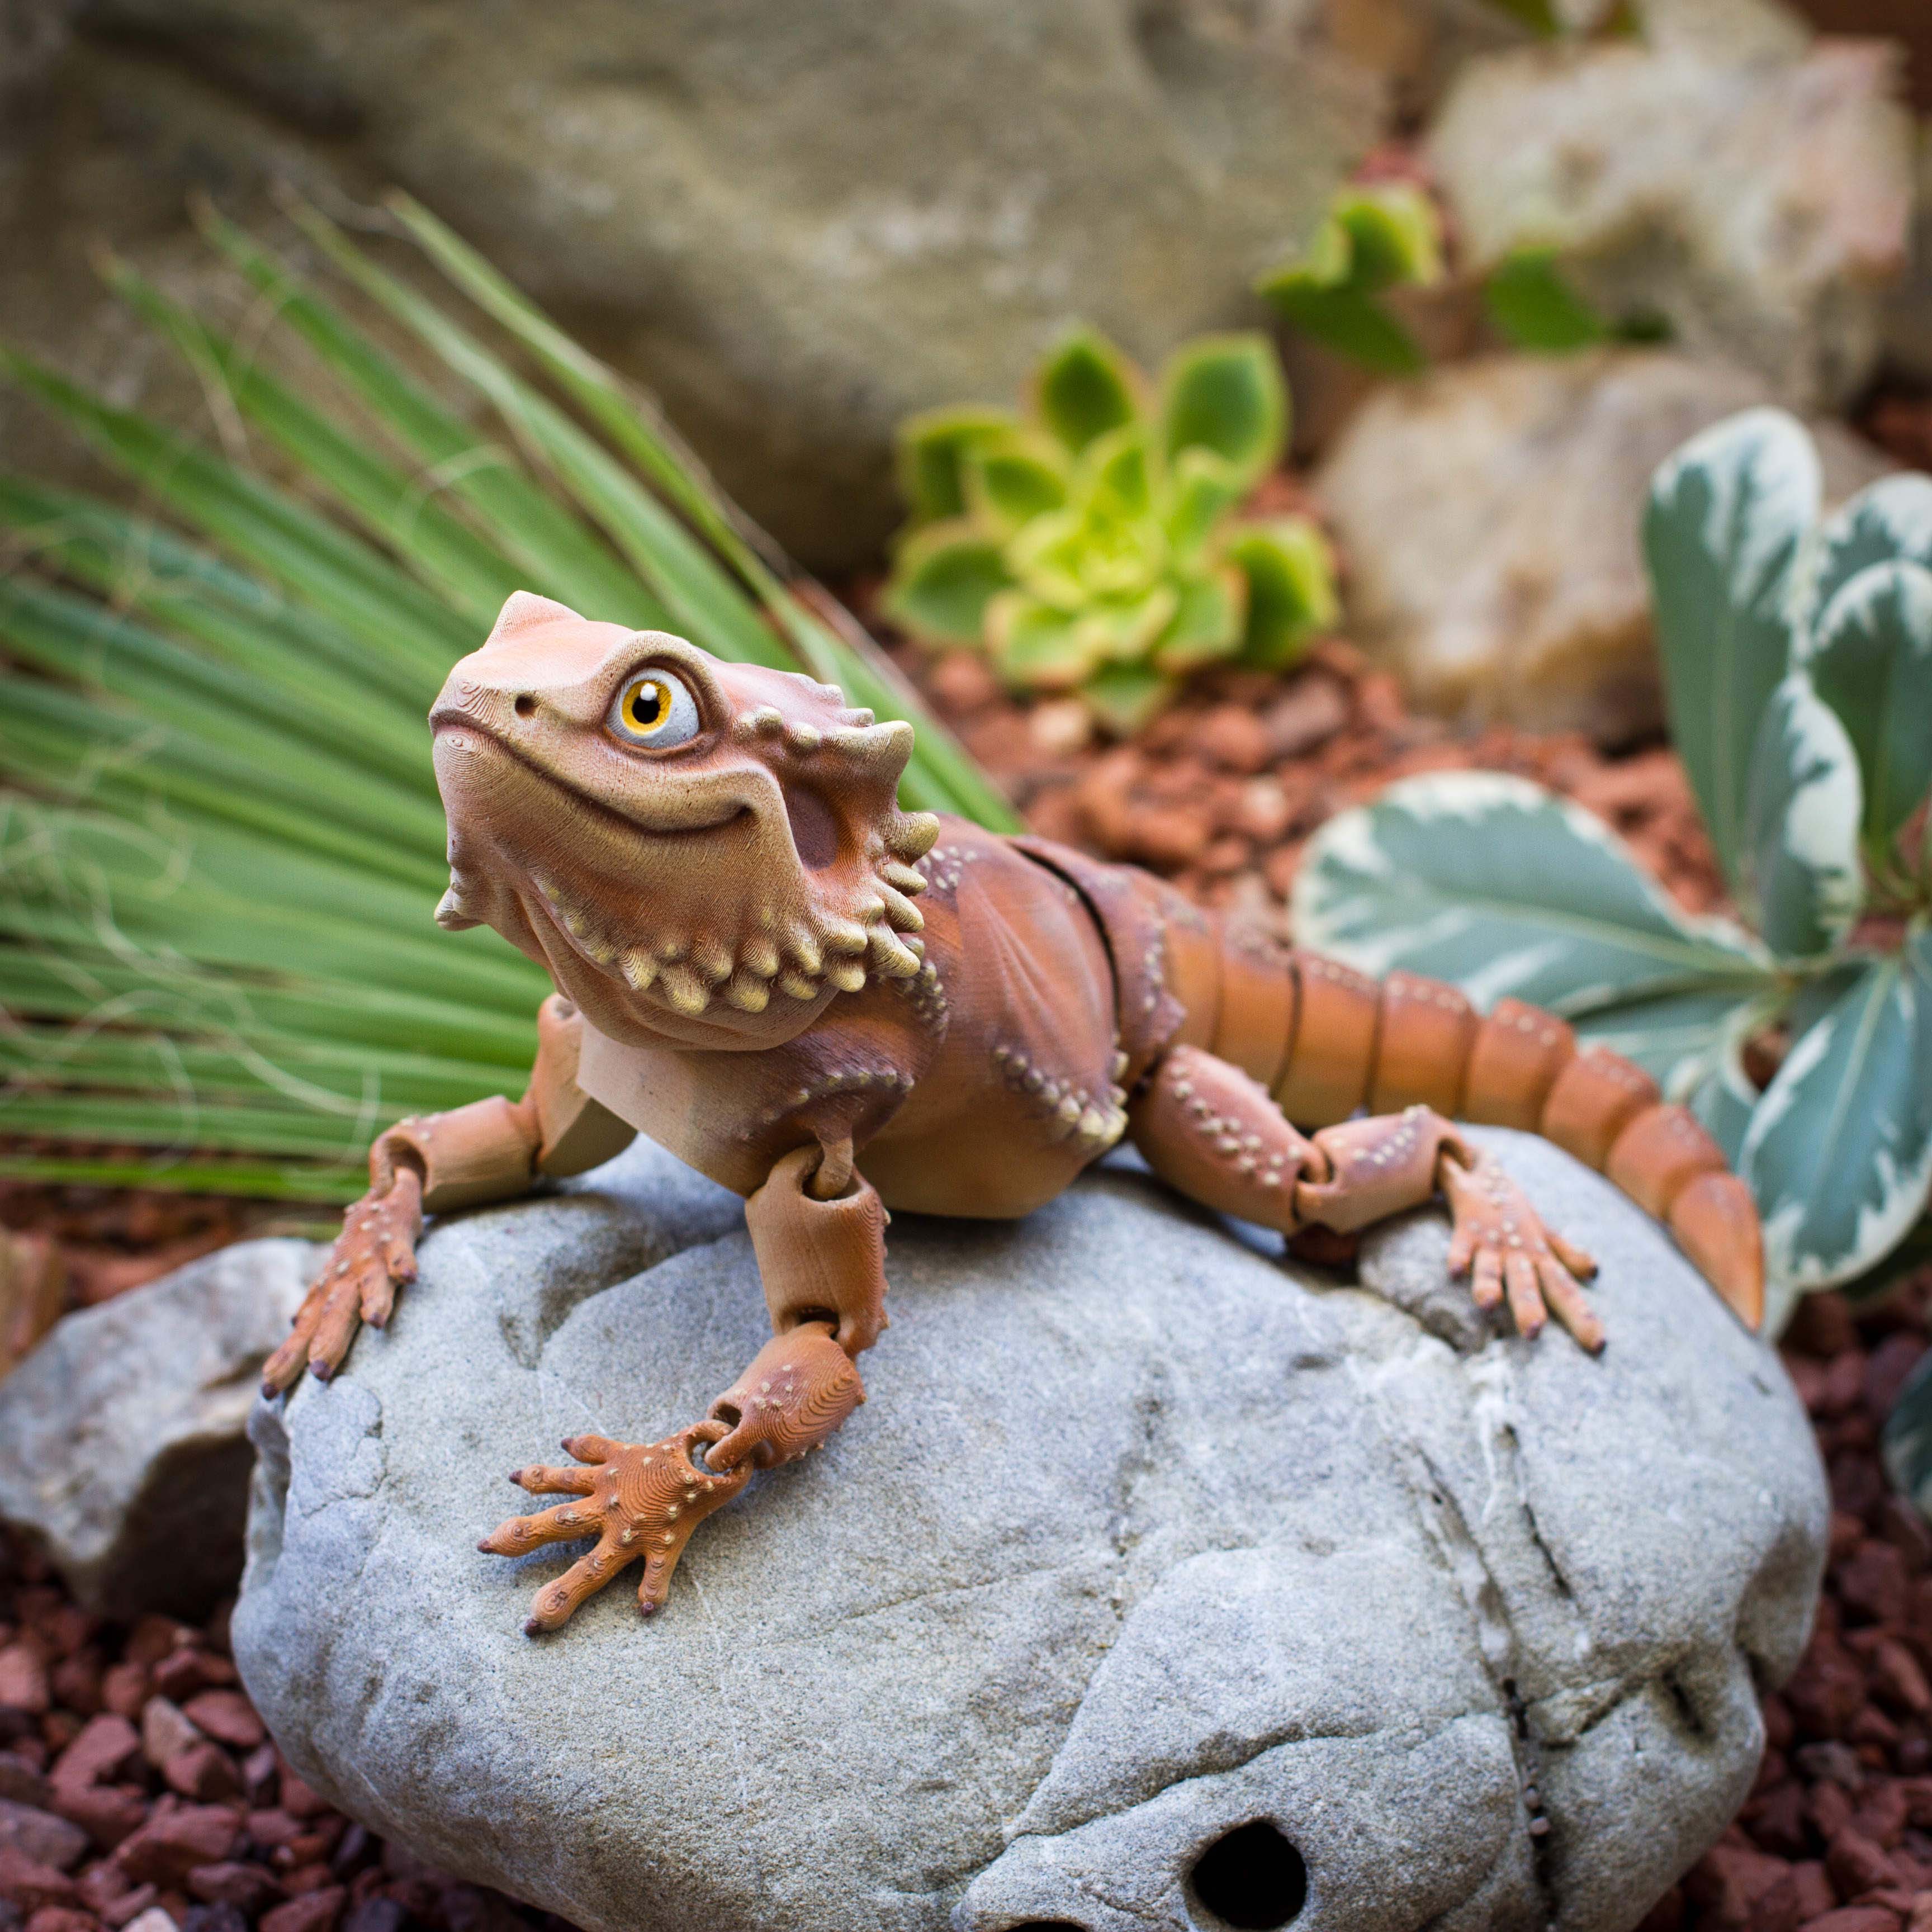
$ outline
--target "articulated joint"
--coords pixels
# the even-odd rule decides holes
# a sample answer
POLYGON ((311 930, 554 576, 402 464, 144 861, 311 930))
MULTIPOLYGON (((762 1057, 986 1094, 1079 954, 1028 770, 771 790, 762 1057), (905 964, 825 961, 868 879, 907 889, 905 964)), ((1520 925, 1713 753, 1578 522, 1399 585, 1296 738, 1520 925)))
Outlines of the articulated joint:
POLYGON ((815 1143, 787 1154, 773 1166, 764 1184, 747 1199, 746 1211, 776 1334, 782 1336, 804 1322, 821 1319, 832 1326, 838 1346, 850 1357, 872 1346, 888 1322, 884 1308, 885 1208, 872 1185, 853 1172, 842 1193, 829 1201, 816 1198, 810 1186, 820 1169, 824 1152, 815 1143))
POLYGON ((510 1197, 530 1185, 539 1139, 533 1110, 497 1096, 446 1112, 402 1120, 380 1136, 370 1151, 372 1192, 386 1194, 399 1168, 409 1166, 422 1176, 423 1211, 441 1213, 510 1197))

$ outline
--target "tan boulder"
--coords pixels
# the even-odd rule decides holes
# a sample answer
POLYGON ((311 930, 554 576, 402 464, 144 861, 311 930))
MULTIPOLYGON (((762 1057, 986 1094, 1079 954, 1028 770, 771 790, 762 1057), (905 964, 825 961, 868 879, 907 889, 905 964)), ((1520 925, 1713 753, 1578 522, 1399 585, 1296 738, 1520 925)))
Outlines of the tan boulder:
MULTIPOLYGON (((1354 418, 1316 481, 1345 555, 1346 607, 1352 633, 1397 674, 1418 706, 1465 722, 1506 721, 1538 729, 1579 728, 1605 745, 1628 742, 1661 722, 1661 703, 1638 530, 1650 474, 1671 451, 1714 420, 1770 399, 1765 383, 1744 371, 1661 350, 1622 348, 1564 358, 1498 356, 1449 367, 1381 392, 1354 418)), ((1828 498, 1840 498, 1893 466, 1840 425, 1816 424, 1828 498)))

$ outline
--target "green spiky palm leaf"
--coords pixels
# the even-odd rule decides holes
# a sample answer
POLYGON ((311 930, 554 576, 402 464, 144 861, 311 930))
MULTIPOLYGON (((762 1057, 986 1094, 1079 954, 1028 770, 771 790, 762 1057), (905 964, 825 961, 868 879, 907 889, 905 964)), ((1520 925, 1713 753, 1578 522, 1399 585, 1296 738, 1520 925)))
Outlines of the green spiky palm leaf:
POLYGON ((143 510, 0 473, 0 1135, 17 1136, 0 1172, 328 1199, 356 1195, 368 1140, 395 1118, 522 1088, 545 977, 490 932, 442 933, 430 917, 446 872, 425 712, 450 664, 479 641, 505 596, 525 587, 628 625, 675 629, 722 657, 807 669, 920 732, 903 800, 1011 829, 1005 801, 853 620, 789 569, 674 440, 646 399, 580 348, 424 209, 398 200, 400 224, 476 312, 464 320, 393 275, 311 210, 296 217, 346 284, 338 300, 211 212, 208 239, 274 308, 274 363, 116 264, 115 289, 194 368, 225 431, 220 451, 115 405, 26 355, 0 348, 0 373, 62 417, 142 493, 143 510), (464 405, 457 409, 380 345, 352 305, 382 313, 464 405), (332 380, 328 405, 285 376, 284 344, 332 380), (236 449, 273 452, 278 482, 236 449))

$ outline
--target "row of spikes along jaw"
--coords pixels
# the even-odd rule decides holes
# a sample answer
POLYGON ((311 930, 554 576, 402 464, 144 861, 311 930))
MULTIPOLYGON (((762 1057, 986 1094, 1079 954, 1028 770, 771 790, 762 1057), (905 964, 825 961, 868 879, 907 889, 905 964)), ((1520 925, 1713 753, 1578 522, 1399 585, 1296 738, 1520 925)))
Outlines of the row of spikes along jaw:
MULTIPOLYGON (((913 901, 928 883, 916 866, 934 844, 939 827, 933 814, 900 811, 895 794, 914 741, 910 724, 876 723, 870 710, 836 710, 824 724, 788 717, 767 703, 740 715, 729 726, 730 740, 770 770, 788 800, 803 793, 822 802, 832 820, 838 855, 826 866, 806 867, 788 832, 762 812, 740 874, 687 882, 688 915, 640 934, 638 908, 572 880, 568 865, 531 863, 527 879, 584 958, 638 994, 653 990, 675 1013, 698 1019, 717 1001, 747 1015, 764 1014, 774 996, 808 1006, 831 992, 858 993, 872 976, 909 981, 922 970, 923 916, 913 901)), ((467 886, 459 863, 438 915, 463 916, 467 886)), ((813 686, 820 699, 843 706, 836 686, 813 686)), ((669 895, 652 895, 661 916, 669 895)))

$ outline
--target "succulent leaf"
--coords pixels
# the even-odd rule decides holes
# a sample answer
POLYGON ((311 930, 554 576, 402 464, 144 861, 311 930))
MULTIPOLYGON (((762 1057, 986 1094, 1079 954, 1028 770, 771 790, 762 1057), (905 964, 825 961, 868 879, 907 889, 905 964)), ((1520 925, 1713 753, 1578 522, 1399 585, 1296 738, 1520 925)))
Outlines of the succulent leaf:
POLYGON ((1118 736, 1130 736, 1151 720, 1171 701, 1178 687, 1176 681, 1144 664, 1114 664, 1103 667, 1081 687, 1081 697, 1104 728, 1118 736))
POLYGON ((1172 466, 1168 488, 1168 506, 1165 519, 1168 541, 1177 562, 1185 563, 1205 545, 1228 512, 1240 501, 1245 489, 1235 468, 1213 452, 1198 446, 1183 450, 1172 466))
POLYGON ((1743 875, 1747 902, 1754 906, 1759 929, 1773 951, 1790 958, 1825 952, 1841 940, 1856 919, 1864 895, 1858 850, 1861 788, 1858 763, 1845 728, 1799 670, 1782 681, 1766 705, 1751 764, 1743 875))
POLYGON ((1932 786, 1932 572, 1910 561, 1873 565, 1851 578, 1824 608, 1806 651, 1806 668, 1819 694, 1844 727, 1863 782, 1863 833, 1868 849, 1880 867, 1889 862, 1893 842, 1932 786))
POLYGON ((1412 335, 1375 298, 1396 284, 1432 284, 1442 274, 1440 216, 1430 198, 1412 183, 1384 182, 1343 187, 1301 254, 1281 264, 1261 278, 1256 288, 1300 332, 1376 373, 1397 376, 1413 374, 1426 366, 1426 358, 1412 335))
POLYGON ((1144 428, 1132 424, 1095 439, 1082 453, 1074 487, 1082 508, 1090 518, 1124 521, 1138 520, 1152 514, 1155 488, 1151 456, 1144 428))
POLYGON ((899 621, 937 640, 969 642, 969 626, 1016 688, 1064 688, 1069 679, 1108 674, 1094 712, 1114 730, 1153 715, 1186 670, 1246 648, 1257 665, 1286 664, 1303 640, 1336 614, 1331 558, 1318 531, 1300 518, 1231 529, 1229 520, 1243 496, 1279 458, 1287 436, 1287 393, 1271 344, 1259 334, 1215 335, 1183 346, 1164 369, 1156 410, 1138 370, 1092 330, 1078 330, 1048 356, 1033 387, 1033 424, 976 412, 935 412, 927 419, 934 472, 956 478, 965 511, 902 540, 885 606, 899 621))
POLYGON ((1433 201, 1420 186, 1412 182, 1390 181, 1349 187, 1336 196, 1332 212, 1352 242, 1350 280, 1365 293, 1373 293, 1400 284, 1433 284, 1443 276, 1441 218, 1433 201))
POLYGON ((994 663, 1011 685, 1019 689, 1064 690, 1076 688, 1094 670, 1100 658, 1091 634, 1084 631, 1080 618, 1019 590, 1006 590, 992 599, 986 616, 986 638, 994 663))
POLYGON ((964 467, 968 454, 1018 428, 1018 419, 1011 412, 989 406, 966 405, 927 411, 908 418, 900 425, 896 440, 896 468, 898 485, 916 526, 962 516, 968 508, 964 467))
POLYGON ((1145 657, 1166 634, 1180 607, 1180 594, 1174 585, 1164 580, 1140 592, 1119 597, 1098 598, 1088 604, 1077 620, 1097 660, 1130 664, 1145 657))
POLYGON ((1138 395, 1144 384, 1138 370, 1112 344, 1093 330, 1079 329, 1069 334, 1048 354, 1036 377, 1035 400, 1040 418, 1070 453, 1078 454, 1096 438, 1134 422, 1139 413, 1138 395))
POLYGON ((1153 654, 1154 665, 1162 673, 1179 676, 1233 654, 1241 642, 1246 616, 1247 580, 1238 568, 1225 566, 1201 575, 1184 578, 1180 582, 1176 610, 1153 654))
POLYGON ((882 601, 890 616, 916 635, 937 644, 974 644, 981 640, 988 602, 1012 582, 999 543, 968 520, 956 519, 929 525, 906 539, 882 601))
POLYGON ((1846 500, 1826 519, 1818 531, 1810 559, 1808 606, 1813 628, 1837 594, 1856 576, 1873 565, 1895 561, 1911 562, 1932 568, 1932 476, 1904 472, 1882 478, 1846 500))
POLYGON ((1367 294, 1351 287, 1327 288, 1286 280, 1268 284, 1263 290, 1292 326, 1328 348, 1377 374, 1398 377, 1418 373, 1427 366, 1427 358, 1412 334, 1367 294))
POLYGON ((1285 446, 1288 418, 1286 388, 1272 344, 1257 333, 1198 338, 1176 352, 1162 374, 1161 446, 1170 463, 1189 448, 1206 448, 1226 460, 1244 487, 1250 487, 1275 466, 1285 446))
POLYGON ((1307 518, 1289 517, 1240 526, 1224 548, 1225 557, 1240 569, 1246 581, 1245 633, 1242 642, 1243 661, 1260 668, 1286 668, 1311 638, 1334 626, 1340 611, 1332 550, 1318 527, 1307 518))
POLYGON ((1768 1319, 1796 1292, 1832 1286, 1859 1274, 1897 1244, 1923 1211, 1932 1174, 1932 934, 1919 926, 1900 952, 1868 962, 1828 1012, 1794 1044, 1760 1102, 1740 1154, 1740 1171, 1754 1189, 1762 1215, 1773 1299, 1768 1319))
POLYGON ((1604 341, 1610 332, 1604 322, 1561 272, 1557 251, 1552 248, 1522 248, 1512 252, 1499 263, 1485 282, 1483 296, 1490 318, 1502 335, 1516 349, 1544 354, 1569 353, 1604 341))
POLYGON ((965 500, 972 515, 989 527, 1010 534, 1034 518, 1065 507, 1068 491, 1067 467, 1063 453, 1052 440, 1022 430, 988 437, 965 452, 962 472, 965 500))
POLYGON ((1746 814, 1750 759, 1760 719, 1792 655, 1794 578, 1800 552, 1817 517, 1821 485, 1817 458, 1808 433, 1788 413, 1761 407, 1726 419, 1689 442, 1660 466, 1653 479, 1642 531, 1672 732, 1720 860, 1733 884, 1738 882, 1748 834, 1746 814))

